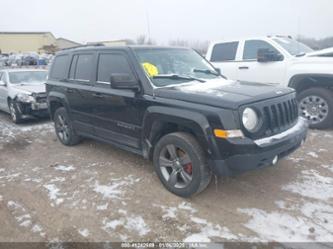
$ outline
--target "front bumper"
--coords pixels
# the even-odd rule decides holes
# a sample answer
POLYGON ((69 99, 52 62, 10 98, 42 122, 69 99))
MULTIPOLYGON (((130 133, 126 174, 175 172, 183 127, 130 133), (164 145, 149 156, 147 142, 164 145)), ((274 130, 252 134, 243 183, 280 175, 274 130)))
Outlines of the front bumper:
POLYGON ((294 151, 305 141, 307 133, 308 125, 306 120, 302 118, 299 118, 296 124, 291 128, 279 134, 269 137, 257 140, 243 139, 239 138, 237 139, 229 139, 229 149, 233 152, 222 159, 213 159, 209 160, 209 164, 215 174, 222 175, 235 175, 243 172, 268 166, 273 164, 273 161, 276 156, 280 159, 286 156, 294 151))
POLYGON ((20 113, 22 118, 41 117, 47 117, 48 115, 48 109, 46 101, 41 103, 35 102, 31 103, 19 103, 18 105, 18 109, 20 113))

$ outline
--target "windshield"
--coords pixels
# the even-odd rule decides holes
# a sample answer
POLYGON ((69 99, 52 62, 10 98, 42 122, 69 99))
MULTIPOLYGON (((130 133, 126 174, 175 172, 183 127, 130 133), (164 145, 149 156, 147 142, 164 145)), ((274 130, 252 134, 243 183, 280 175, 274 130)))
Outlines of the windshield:
POLYGON ((304 53, 312 52, 313 50, 305 45, 304 44, 292 39, 285 37, 277 37, 279 38, 274 38, 272 39, 276 42, 286 50, 287 50, 287 52, 294 56, 299 55, 306 54, 304 53))
POLYGON ((197 80, 203 82, 207 79, 212 79, 220 77, 213 67, 201 56, 193 50, 189 49, 169 48, 138 48, 134 50, 141 65, 152 82, 156 86, 165 86, 187 82, 194 80, 197 80))
POLYGON ((10 83, 15 84, 23 84, 28 83, 26 84, 33 83, 45 83, 46 81, 47 75, 47 71, 18 71, 16 72, 9 72, 9 79, 10 83))

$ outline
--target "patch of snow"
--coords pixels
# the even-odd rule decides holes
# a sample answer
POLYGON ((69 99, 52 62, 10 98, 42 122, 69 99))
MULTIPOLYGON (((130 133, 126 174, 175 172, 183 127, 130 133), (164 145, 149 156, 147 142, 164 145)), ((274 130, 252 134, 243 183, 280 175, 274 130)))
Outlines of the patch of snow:
POLYGON ((184 210, 190 211, 192 213, 198 212, 197 211, 196 209, 192 207, 190 203, 183 202, 177 206, 179 207, 177 208, 184 210))
POLYGON ((325 164, 322 164, 321 167, 325 168, 331 171, 332 173, 333 171, 333 164, 329 165, 325 164))
POLYGON ((191 217, 191 220, 196 223, 199 224, 207 224, 207 220, 206 219, 202 219, 197 217, 191 217))
MULTIPOLYGON (((24 214, 20 216, 15 217, 17 218, 15 219, 19 222, 20 222, 25 219, 31 219, 31 218, 30 214, 24 214)), ((25 211, 24 209, 23 211, 25 211)))
POLYGON ((238 209, 239 212, 244 213, 252 217, 244 226, 251 230, 255 232, 261 240, 268 241, 300 242, 323 241, 333 241, 333 234, 326 229, 314 223, 303 217, 295 217, 289 214, 281 212, 266 212, 266 211, 254 208, 249 209, 238 209))
POLYGON ((57 182, 64 182, 66 179, 63 177, 56 177, 52 179, 51 178, 50 183, 57 182))
POLYGON ((127 217, 123 217, 119 219, 113 220, 108 221, 108 219, 104 219, 103 222, 104 226, 101 228, 106 231, 112 230, 111 232, 117 228, 118 226, 122 226, 126 229, 132 232, 134 232, 140 235, 141 236, 143 236, 150 232, 150 228, 149 227, 141 216, 139 216, 131 215, 127 217))
POLYGON ((39 233, 43 231, 43 229, 40 225, 36 224, 32 227, 31 231, 32 229, 32 232, 37 233, 39 233))
POLYGON ((125 227, 126 228, 129 230, 133 231, 137 233, 141 236, 143 236, 150 232, 150 228, 147 225, 144 220, 141 216, 135 216, 131 215, 131 216, 126 218, 126 222, 125 227))
POLYGON ((26 220, 19 224, 20 226, 27 227, 31 226, 32 223, 31 220, 26 220))
POLYGON ((47 184, 42 186, 47 189, 49 193, 48 194, 50 200, 55 201, 55 204, 58 205, 62 203, 64 201, 63 198, 58 198, 59 194, 60 195, 59 191, 61 190, 55 186, 57 185, 51 184, 47 184))
POLYGON ((106 222, 108 221, 103 222, 105 223, 103 228, 104 230, 106 229, 110 229, 114 230, 117 226, 123 226, 125 222, 125 220, 123 219, 119 219, 121 220, 113 220, 106 222))
POLYGON ((127 214, 127 211, 122 209, 120 209, 119 208, 118 213, 125 215, 127 214))
POLYGON ((167 218, 176 218, 176 216, 177 208, 175 207, 165 207, 164 206, 163 211, 167 213, 163 214, 162 218, 164 219, 167 218))
POLYGON ((80 229, 78 230, 79 234, 83 236, 84 237, 88 237, 90 233, 88 229, 84 228, 86 229, 80 229))
POLYGON ((67 172, 76 170, 75 169, 75 167, 71 165, 67 166, 65 165, 56 165, 54 168, 55 170, 67 172))
POLYGON ((191 220, 196 223, 200 225, 200 232, 198 233, 194 233, 186 237, 183 241, 186 242, 211 242, 211 238, 222 238, 228 240, 235 240, 239 238, 236 235, 232 234, 229 229, 225 227, 221 227, 220 225, 214 225, 210 222, 207 222, 207 220, 195 217, 191 217, 191 220))
POLYGON ((4 168, 0 168, 0 173, 5 171, 5 169, 4 168))
POLYGON ((235 86, 235 82, 236 81, 216 79, 218 80, 211 80, 207 82, 203 83, 194 82, 187 84, 183 84, 177 87, 179 89, 182 91, 188 92, 192 92, 197 93, 197 92, 209 94, 212 94, 219 97, 225 97, 223 96, 229 93, 225 92, 224 92, 219 89, 219 88, 228 86, 232 85, 235 86))
POLYGON ((316 170, 304 170, 301 177, 302 181, 297 181, 282 187, 283 190, 292 192, 298 194, 302 196, 320 200, 324 200, 328 201, 329 199, 333 198, 333 178, 321 176, 316 170))
POLYGON ((314 158, 319 158, 318 154, 315 152, 309 152, 306 154, 314 158))
POLYGON ((103 204, 105 205, 99 205, 95 208, 98 210, 106 210, 108 207, 108 203, 103 204))
POLYGON ((318 201, 314 203, 306 202, 300 209, 304 216, 305 215, 312 222, 318 226, 319 226, 326 230, 326 232, 331 234, 330 240, 328 241, 332 242, 333 240, 333 206, 328 204, 322 203, 318 201))
POLYGON ((132 175, 122 178, 113 179, 111 180, 111 184, 107 185, 103 185, 96 181, 94 187, 94 191, 97 193, 101 194, 103 197, 103 199, 120 199, 123 194, 123 188, 127 186, 133 185, 137 180, 138 179, 134 179, 132 175))

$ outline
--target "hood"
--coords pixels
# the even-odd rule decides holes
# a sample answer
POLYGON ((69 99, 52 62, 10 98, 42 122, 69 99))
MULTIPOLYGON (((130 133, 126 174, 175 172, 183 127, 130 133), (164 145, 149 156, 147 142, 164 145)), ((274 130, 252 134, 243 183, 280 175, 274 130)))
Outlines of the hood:
POLYGON ((18 84, 12 85, 12 88, 19 90, 28 94, 35 93, 45 93, 46 91, 46 87, 45 83, 30 83, 28 84, 18 84))
POLYGON ((165 98, 186 101, 194 103, 202 104, 224 108, 235 109, 242 105, 264 100, 267 99, 284 95, 293 92, 294 90, 290 88, 282 88, 273 86, 266 84, 262 84, 247 82, 243 82, 220 79, 215 79, 202 83, 195 81, 188 83, 159 88, 155 89, 155 96, 165 98))
POLYGON ((333 47, 329 48, 328 48, 312 52, 306 54, 305 56, 309 57, 316 56, 331 57, 333 57, 333 47))

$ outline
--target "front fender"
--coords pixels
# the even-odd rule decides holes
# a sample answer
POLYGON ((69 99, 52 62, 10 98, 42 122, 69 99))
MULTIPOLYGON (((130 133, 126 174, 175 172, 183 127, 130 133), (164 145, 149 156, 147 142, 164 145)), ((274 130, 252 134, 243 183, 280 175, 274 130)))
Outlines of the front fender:
POLYGON ((154 129, 154 124, 159 123, 171 123, 179 125, 191 129, 194 133, 199 142, 207 152, 209 154, 218 153, 215 139, 210 125, 206 117, 202 114, 188 110, 184 110, 176 108, 159 106, 153 106, 148 108, 144 117, 143 127, 142 140, 148 148, 148 155, 153 143, 154 129))

